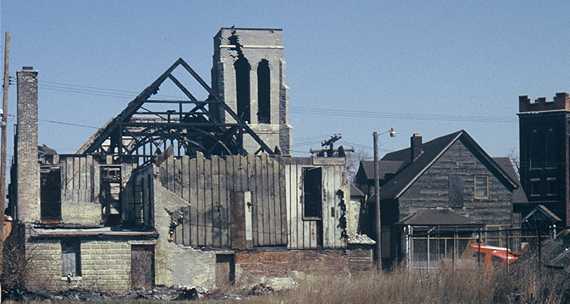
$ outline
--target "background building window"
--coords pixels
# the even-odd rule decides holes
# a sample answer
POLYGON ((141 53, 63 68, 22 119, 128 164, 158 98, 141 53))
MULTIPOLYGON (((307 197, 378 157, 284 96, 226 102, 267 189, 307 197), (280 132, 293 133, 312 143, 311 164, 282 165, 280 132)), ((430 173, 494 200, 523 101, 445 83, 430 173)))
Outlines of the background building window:
POLYGON ((542 155, 542 148, 540 135, 538 134, 538 130, 534 129, 532 134, 530 138, 530 168, 541 168, 543 164, 542 155))
POLYGON ((540 179, 538 178, 531 178, 530 181, 531 188, 530 186, 531 191, 530 195, 533 196, 540 196, 540 179))
POLYGON ((475 198, 488 198, 488 177, 486 176, 476 176, 475 179, 475 198))
POLYGON ((556 177, 548 177, 547 180, 547 196, 556 196, 557 194, 558 189, 557 185, 557 181, 556 177))
POLYGON ((557 153, 558 151, 557 146, 557 142, 553 128, 549 129, 546 138, 546 167, 552 168, 556 168, 557 164, 557 153))
POLYGON ((68 277, 66 276, 72 277, 81 276, 81 267, 80 240, 66 240, 61 242, 62 252, 61 262, 62 268, 62 277, 68 277))

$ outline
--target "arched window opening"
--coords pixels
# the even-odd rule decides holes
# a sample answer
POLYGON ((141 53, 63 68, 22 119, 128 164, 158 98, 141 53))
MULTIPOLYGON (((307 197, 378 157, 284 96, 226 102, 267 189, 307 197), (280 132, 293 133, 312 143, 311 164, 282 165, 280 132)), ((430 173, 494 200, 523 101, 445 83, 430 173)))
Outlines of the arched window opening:
POLYGON ((237 115, 243 120, 248 123, 250 123, 250 73, 251 67, 249 63, 246 59, 242 57, 235 62, 234 65, 236 72, 236 83, 237 105, 237 115))
POLYGON ((541 151, 542 146, 540 142, 540 137, 537 130, 535 129, 532 134, 530 138, 530 167, 533 168, 539 168, 541 167, 543 163, 542 156, 542 149, 541 151))
POLYGON ((270 123, 270 72, 269 65, 267 60, 263 59, 259 64, 257 69, 258 91, 258 123, 270 123))
POLYGON ((546 138, 546 166, 549 167, 556 167, 557 165, 557 141, 553 128, 549 129, 546 138))

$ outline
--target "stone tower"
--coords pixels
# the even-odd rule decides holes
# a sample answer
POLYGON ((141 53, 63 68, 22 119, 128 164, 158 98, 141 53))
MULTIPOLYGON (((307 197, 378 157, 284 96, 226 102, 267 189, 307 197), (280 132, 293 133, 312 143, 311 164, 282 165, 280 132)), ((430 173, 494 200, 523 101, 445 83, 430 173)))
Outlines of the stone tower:
POLYGON ((37 79, 38 71, 30 67, 23 67, 22 70, 17 71, 17 125, 16 134, 15 153, 17 169, 17 196, 16 219, 26 223, 40 221, 40 168, 38 162, 38 84, 37 79))
MULTIPOLYGON (((212 85, 214 90, 237 115, 243 119, 270 148, 279 147, 282 154, 290 155, 292 146, 292 128, 289 124, 289 89, 285 84, 285 65, 281 29, 264 29, 222 28, 214 38, 214 50, 212 74, 212 85)), ((244 147, 248 153, 254 153, 260 146, 248 135, 244 140, 244 147)), ((234 122, 232 118, 220 111, 213 110, 222 122, 234 122)))
POLYGON ((570 100, 568 92, 557 93, 553 101, 548 101, 544 96, 533 101, 527 96, 519 96, 519 103, 520 163, 520 180, 529 202, 529 206, 515 206, 515 212, 520 212, 524 216, 539 204, 544 205, 562 219, 564 226, 570 225, 570 207, 569 182, 570 164, 569 157, 570 151, 569 146, 570 122, 570 100))

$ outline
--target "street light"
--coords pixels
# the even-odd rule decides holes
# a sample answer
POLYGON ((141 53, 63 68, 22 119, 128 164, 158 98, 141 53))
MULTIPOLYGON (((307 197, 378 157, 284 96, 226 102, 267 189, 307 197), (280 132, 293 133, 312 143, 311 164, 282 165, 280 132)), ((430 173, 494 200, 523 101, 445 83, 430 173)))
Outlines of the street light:
POLYGON ((377 264, 377 269, 379 272, 382 268, 382 253, 381 255, 382 247, 381 224, 380 190, 379 181, 379 167, 378 144, 378 136, 389 132, 390 137, 395 137, 396 133, 393 127, 391 129, 380 133, 375 132, 373 133, 374 141, 374 168, 375 198, 376 220, 375 227, 377 237, 376 238, 376 248, 374 258, 377 264))

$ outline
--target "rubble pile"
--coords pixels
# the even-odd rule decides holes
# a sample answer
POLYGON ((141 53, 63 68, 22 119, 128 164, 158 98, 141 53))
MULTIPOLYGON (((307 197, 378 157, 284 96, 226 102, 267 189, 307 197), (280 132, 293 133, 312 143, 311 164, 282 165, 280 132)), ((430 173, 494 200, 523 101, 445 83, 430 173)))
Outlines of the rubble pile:
POLYGON ((104 291, 93 291, 80 288, 57 292, 40 291, 35 293, 23 290, 16 289, 3 291, 2 300, 24 301, 26 302, 35 301, 72 301, 76 300, 81 301, 98 301, 121 300, 135 300, 140 299, 174 301, 186 301, 204 298, 208 298, 207 290, 198 287, 176 286, 167 287, 161 286, 149 290, 139 289, 121 293, 108 292, 104 291))
POLYGON ((67 301, 88 301, 135 300, 151 300, 174 301, 185 301, 201 299, 234 299, 239 300, 245 297, 269 294, 274 292, 273 288, 262 283, 254 286, 250 289, 244 289, 242 294, 231 294, 227 295, 213 294, 207 289, 200 287, 176 286, 178 285, 168 287, 160 286, 148 290, 142 289, 137 289, 121 293, 108 292, 104 291, 93 291, 80 288, 76 288, 58 292, 41 291, 36 293, 19 289, 7 290, 3 290, 2 300, 23 301, 28 303, 32 301, 52 301, 56 302, 67 301))

